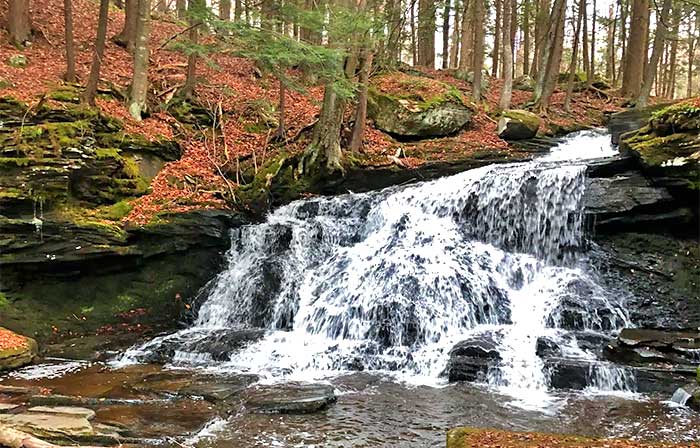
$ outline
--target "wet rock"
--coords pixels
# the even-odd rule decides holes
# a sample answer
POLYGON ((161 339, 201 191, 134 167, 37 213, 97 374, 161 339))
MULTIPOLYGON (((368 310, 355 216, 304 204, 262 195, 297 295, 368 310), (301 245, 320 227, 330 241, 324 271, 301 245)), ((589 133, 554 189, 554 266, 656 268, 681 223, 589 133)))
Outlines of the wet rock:
POLYGON ((562 355, 562 350, 558 343, 552 339, 547 337, 538 337, 536 345, 536 355, 542 358, 561 357, 562 355))
POLYGON ((130 386, 136 391, 174 396, 197 396, 213 402, 226 400, 238 394, 258 379, 256 375, 239 375, 225 376, 194 374, 188 371, 164 371, 146 376, 130 386))
POLYGON ((95 412, 92 410, 87 408, 63 406, 34 406, 26 410, 29 413, 47 414, 60 416, 81 417, 91 421, 95 416, 95 412))
POLYGON ((502 338, 502 334, 498 332, 489 332, 476 335, 469 339, 457 343, 450 351, 448 365, 443 375, 447 375, 449 382, 462 381, 467 381, 472 382, 484 380, 489 370, 497 366, 501 359, 498 349, 499 342, 502 338))
POLYGON ((268 386, 257 386, 248 389, 244 395, 244 405, 253 412, 266 413, 293 414, 306 414, 318 412, 326 409, 337 400, 332 386, 320 384, 300 384, 288 383, 288 384, 268 386))
POLYGON ((642 365, 659 363, 692 365, 700 362, 700 331, 671 331, 654 329, 632 328, 625 328, 620 333, 617 340, 607 345, 605 351, 607 359, 617 362, 642 365))
POLYGON ((505 140, 521 140, 534 138, 541 124, 541 120, 539 116, 531 112, 523 110, 507 110, 503 112, 498 124, 497 131, 499 137, 505 140))
POLYGON ((634 108, 615 113, 610 115, 607 126, 611 136, 613 144, 618 144, 621 134, 628 132, 637 130, 647 125, 650 120, 653 113, 668 106, 668 103, 655 105, 642 109, 638 109, 634 108))
POLYGON ((0 403, 0 414, 11 413, 11 412, 19 407, 19 405, 12 404, 6 403, 0 403))
POLYGON ((94 432, 93 428, 88 419, 81 415, 33 413, 21 413, 19 414, 0 414, 0 423, 9 427, 29 433, 40 438, 52 438, 50 439, 63 438, 70 439, 71 437, 92 435, 94 432))
POLYGON ((424 78, 401 75, 397 81, 401 85, 419 87, 412 90, 422 90, 420 86, 430 82, 431 89, 427 90, 433 92, 435 86, 440 93, 431 93, 429 97, 410 93, 396 96, 394 92, 383 92, 376 88, 370 89, 368 104, 368 116, 374 121, 376 128, 400 138, 415 139, 445 136, 455 133, 465 127, 471 120, 473 111, 463 103, 458 92, 452 87, 434 80, 428 80, 424 78))
POLYGON ((593 284, 580 280, 569 282, 566 293, 561 299, 558 305, 553 308, 546 321, 548 328, 559 328, 572 331, 583 331, 587 330, 600 331, 610 331, 622 327, 625 322, 619 310, 603 296, 598 293, 593 284))
POLYGON ((0 327, 0 332, 10 336, 12 339, 17 341, 16 346, 0 349, 0 372, 6 370, 10 370, 25 366, 32 363, 38 352, 38 346, 34 339, 18 335, 4 328, 0 327))
POLYGON ((195 362, 199 359, 204 362, 229 360, 230 355, 250 344, 257 341, 264 336, 265 331, 260 329, 254 329, 234 330, 222 329, 220 330, 193 332, 186 332, 166 338, 158 345, 139 357, 140 362, 162 364, 174 361, 175 356, 188 357, 190 362, 195 362))

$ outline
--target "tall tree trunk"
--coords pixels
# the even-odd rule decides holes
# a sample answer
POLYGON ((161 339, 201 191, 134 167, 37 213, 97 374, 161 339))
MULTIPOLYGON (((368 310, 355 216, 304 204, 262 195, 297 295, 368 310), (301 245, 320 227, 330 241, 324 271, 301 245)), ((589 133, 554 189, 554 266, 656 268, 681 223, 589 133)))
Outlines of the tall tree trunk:
POLYGON ((187 5, 187 0, 176 0, 176 8, 177 16, 179 19, 183 19, 186 17, 187 5))
POLYGON ((92 106, 95 106, 95 98, 100 75, 101 65, 104 55, 106 37, 108 20, 109 4, 109 0, 100 0, 97 32, 96 37, 91 68, 87 83, 86 88, 83 94, 82 101, 92 106))
POLYGON ((371 70, 373 56, 372 52, 367 52, 362 59, 359 82, 360 82, 355 118, 350 145, 351 152, 357 152, 361 150, 364 133, 366 125, 368 92, 369 82, 369 77, 371 70))
POLYGON ((503 66, 502 75, 504 82, 500 97, 499 106, 501 110, 509 109, 511 100, 513 77, 513 51, 512 42, 510 38, 511 21, 512 17, 509 11, 514 0, 503 0, 503 10, 508 13, 503 14, 502 30, 503 30, 502 46, 503 66))
POLYGON ((72 83, 76 82, 75 55, 75 50, 73 34, 73 23, 72 0, 64 0, 65 50, 66 48, 66 72, 65 77, 66 81, 72 83))
POLYGON ((461 18, 459 4, 459 0, 455 0, 454 15, 454 23, 452 33, 452 38, 450 50, 450 68, 457 68, 459 64, 460 33, 460 20, 461 18))
POLYGON ((436 5, 434 0, 418 0, 419 9, 418 14, 418 36, 420 37, 417 42, 418 50, 417 65, 430 68, 431 69, 435 68, 435 57, 436 5))
MULTIPOLYGON (((205 6, 204 0, 189 0, 188 7, 190 26, 188 33, 189 40, 192 45, 197 45, 199 40, 199 27, 201 20, 196 16, 202 13, 202 10, 205 6)), ((196 52, 191 52, 188 56, 187 61, 186 76, 184 85, 182 90, 182 94, 185 98, 189 99, 193 97, 196 84, 196 70, 198 58, 196 52)))
POLYGON ((242 16, 242 6, 243 8, 242 0, 235 0, 234 5, 234 21, 238 22, 239 21, 241 20, 242 16))
POLYGON ((231 0, 220 0, 219 3, 219 19, 221 20, 225 20, 227 21, 231 19, 231 0))
POLYGON ((462 18, 462 25, 461 36, 459 69, 463 71, 471 70, 473 65, 473 41, 474 31, 473 24, 474 10, 477 0, 464 0, 464 4, 462 18))
POLYGON ((523 36, 523 74, 526 75, 530 73, 530 49, 531 45, 530 40, 530 17, 531 13, 530 0, 523 0, 523 20, 522 24, 523 36))
POLYGON ((657 22, 654 44, 651 57, 645 71, 644 76, 643 84, 640 90, 640 94, 637 99, 636 108, 642 108, 647 106, 652 86, 656 75, 657 65, 664 47, 667 31, 667 26, 670 8, 673 0, 664 0, 663 7, 657 22))
POLYGON ((543 46, 538 77, 533 98, 535 107, 542 113, 546 112, 549 106, 550 100, 555 88, 561 62, 563 46, 564 29, 566 8, 566 0, 555 0, 552 9, 549 20, 549 26, 547 30, 547 36, 543 46))
POLYGON ((150 22, 151 0, 138 0, 138 12, 139 12, 136 29, 136 44, 134 54, 133 75, 130 92, 129 111, 133 118, 140 122, 143 113, 147 111, 148 72, 149 64, 149 49, 148 45, 150 30, 150 22))
POLYGON ((481 99, 481 87, 483 73, 484 57, 485 23, 485 7, 484 0, 474 0, 474 27, 473 62, 472 66, 473 72, 472 95, 472 100, 478 103, 481 99))
POLYGON ((386 4, 386 11, 388 34, 384 52, 379 54, 379 65, 393 67, 399 62, 401 49, 402 30, 404 24, 402 10, 402 0, 388 0, 386 4))
POLYGON ((621 55, 619 67, 615 78, 617 82, 615 85, 620 85, 623 75, 624 68, 626 64, 627 46, 627 30, 628 28, 627 23, 629 3, 629 0, 619 0, 620 8, 620 33, 621 55))
POLYGON ((539 74, 540 62, 542 59, 543 48, 545 44, 545 40, 547 35, 548 23, 550 11, 550 0, 538 0, 537 7, 537 16, 535 26, 535 49, 533 53, 533 61, 531 67, 531 71, 530 75, 534 78, 538 78, 539 74))
MULTIPOLYGON (((511 6, 510 11, 511 17, 509 29, 510 30, 509 35, 511 43, 511 53, 514 61, 515 59, 515 55, 514 51, 515 47, 518 28, 518 21, 517 0, 511 0, 511 6)), ((511 76, 515 76, 515 63, 514 62, 511 64, 512 70, 511 76)))
POLYGON ((318 121, 314 127, 310 143, 303 155, 300 170, 302 174, 312 176, 319 171, 329 173, 342 172, 342 152, 340 144, 340 134, 345 101, 338 95, 332 83, 325 86, 323 101, 318 121))
POLYGON ((418 51, 416 31, 416 15, 415 10, 416 8, 417 0, 409 0, 410 8, 410 27, 411 39, 410 39, 412 58, 412 65, 419 65, 418 56, 418 51))
POLYGON ((700 29, 697 25, 700 20, 700 13, 695 10, 696 20, 695 28, 693 25, 693 21, 689 19, 688 24, 688 65, 687 80, 686 97, 688 98, 692 97, 693 91, 693 78, 696 44, 697 38, 696 36, 700 29))
POLYGON ((640 94, 645 64, 639 63, 647 59, 647 47, 649 16, 649 0, 633 0, 632 14, 624 68, 622 79, 622 94, 628 97, 637 98, 640 94))
POLYGON ((571 113, 571 101, 573 94, 578 55, 578 51, 583 17, 586 6, 586 0, 580 0, 578 7, 578 11, 574 31, 574 38, 572 52, 572 57, 568 72, 567 90, 564 102, 564 110, 571 113))
POLYGON ((588 77, 590 68, 589 42, 588 37, 588 16, 587 3, 586 3, 583 10, 582 29, 582 61, 583 65, 582 67, 582 71, 588 77))
POLYGON ((499 53, 502 51, 501 38, 503 34, 502 30, 503 28, 503 17, 508 14, 504 14, 505 7, 504 2, 506 0, 494 0, 495 8, 494 43, 492 55, 492 63, 491 76, 495 78, 498 77, 499 61, 499 53))
POLYGON ((668 84, 669 86, 667 96, 672 99, 675 99, 675 94, 677 65, 678 45, 680 38, 679 29, 681 18, 681 8, 680 4, 676 3, 672 6, 673 28, 671 34, 671 42, 669 70, 668 84))
POLYGON ((450 13, 451 9, 450 0, 445 0, 443 12, 442 39, 443 39, 442 46, 442 58, 441 65, 442 69, 447 69, 449 66, 449 53, 450 23, 450 13))
POLYGON ((596 0, 593 0, 593 4, 591 34, 591 40, 590 63, 590 68, 587 68, 588 72, 586 84, 590 87, 595 79, 596 73, 595 65, 596 57, 596 39, 597 17, 597 4, 596 0))
POLYGON ((17 46, 23 46, 31 37, 31 29, 30 0, 9 0, 8 8, 7 27, 10 37, 11 42, 17 46))
POLYGON ((615 43, 616 23, 615 6, 610 3, 608 13, 607 33, 606 52, 606 65, 605 76, 612 84, 616 83, 614 78, 615 72, 614 68, 615 66, 615 43))
POLYGON ((125 0, 125 17, 123 29, 119 34, 115 36, 113 40, 118 44, 126 48, 129 52, 133 53, 135 45, 136 33, 136 26, 138 15, 139 0, 125 0))
POLYGON ((272 138, 273 141, 284 141, 286 136, 286 87, 281 76, 278 80, 279 85, 278 106, 278 126, 273 135, 272 138))
POLYGON ((163 13, 167 12, 168 7, 167 2, 167 0, 157 0, 156 9, 158 12, 163 13))

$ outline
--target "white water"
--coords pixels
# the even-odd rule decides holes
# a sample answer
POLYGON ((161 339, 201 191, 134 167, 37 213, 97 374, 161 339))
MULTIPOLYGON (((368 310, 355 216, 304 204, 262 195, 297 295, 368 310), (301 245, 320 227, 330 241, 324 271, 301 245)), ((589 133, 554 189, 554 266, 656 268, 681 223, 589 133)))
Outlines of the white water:
MULTIPOLYGON (((613 331, 628 322, 622 306, 595 284, 579 261, 584 240, 582 200, 585 186, 585 165, 579 160, 614 155, 608 135, 591 130, 571 137, 546 156, 531 163, 489 166, 430 182, 369 193, 300 201, 274 211, 265 223, 234 230, 228 268, 217 277, 192 329, 152 341, 127 353, 122 362, 136 361, 172 338, 202 340, 209 332, 258 326, 270 330, 263 339, 231 354, 229 361, 217 363, 206 353, 181 345, 174 362, 261 374, 264 380, 316 380, 349 370, 383 371, 409 382, 439 384, 453 344, 476 334, 498 331, 501 362, 489 376, 489 383, 516 397, 523 406, 540 406, 547 396, 548 380, 543 363, 535 354, 538 336, 547 336, 559 342, 564 351, 582 359, 595 359, 576 345, 576 338, 557 328, 567 321, 567 307, 581 307, 581 330, 613 331)), ((592 371, 594 389, 618 389, 630 386, 627 378, 602 367, 592 371)))

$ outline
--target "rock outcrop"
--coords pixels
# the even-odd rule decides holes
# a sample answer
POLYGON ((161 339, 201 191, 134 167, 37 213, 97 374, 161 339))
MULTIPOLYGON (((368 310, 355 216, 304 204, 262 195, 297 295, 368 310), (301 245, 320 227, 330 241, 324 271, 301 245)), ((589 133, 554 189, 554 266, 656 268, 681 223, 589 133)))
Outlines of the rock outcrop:
POLYGON ((463 101, 460 92, 453 87, 435 80, 402 74, 397 74, 398 80, 392 80, 392 84, 397 83, 401 93, 391 91, 386 87, 390 83, 384 83, 382 79, 376 80, 369 92, 368 107, 368 115, 373 121, 377 128, 398 138, 409 139, 416 139, 446 136, 457 132, 462 129, 471 121, 472 111, 463 101))
POLYGON ((668 104, 660 104, 641 109, 633 108, 611 114, 608 119, 607 127, 611 134, 613 144, 618 144, 621 135, 628 132, 637 130, 647 125, 653 113, 668 106, 668 104))
POLYGON ((0 372, 15 369, 30 364, 36 356, 38 351, 37 343, 34 339, 18 335, 0 326, 0 372))
POLYGON ((505 140, 520 140, 529 139, 535 137, 541 124, 541 120, 539 116, 531 112, 523 110, 505 110, 498 122, 497 132, 499 137, 505 140))

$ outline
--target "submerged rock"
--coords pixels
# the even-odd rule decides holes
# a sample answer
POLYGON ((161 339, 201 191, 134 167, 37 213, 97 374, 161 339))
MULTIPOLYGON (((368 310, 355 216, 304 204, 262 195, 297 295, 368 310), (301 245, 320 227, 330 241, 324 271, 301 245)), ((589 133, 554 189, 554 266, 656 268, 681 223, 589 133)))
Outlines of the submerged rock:
POLYGON ((541 120, 539 116, 531 112, 524 110, 507 110, 503 112, 498 124, 497 131, 499 137, 505 140, 521 140, 535 137, 541 124, 541 120))
POLYGON ((244 399, 245 406, 253 412, 266 413, 293 414, 307 414, 321 411, 327 408, 337 400, 332 386, 321 384, 303 384, 287 383, 287 384, 268 386, 257 386, 247 389, 244 399))

